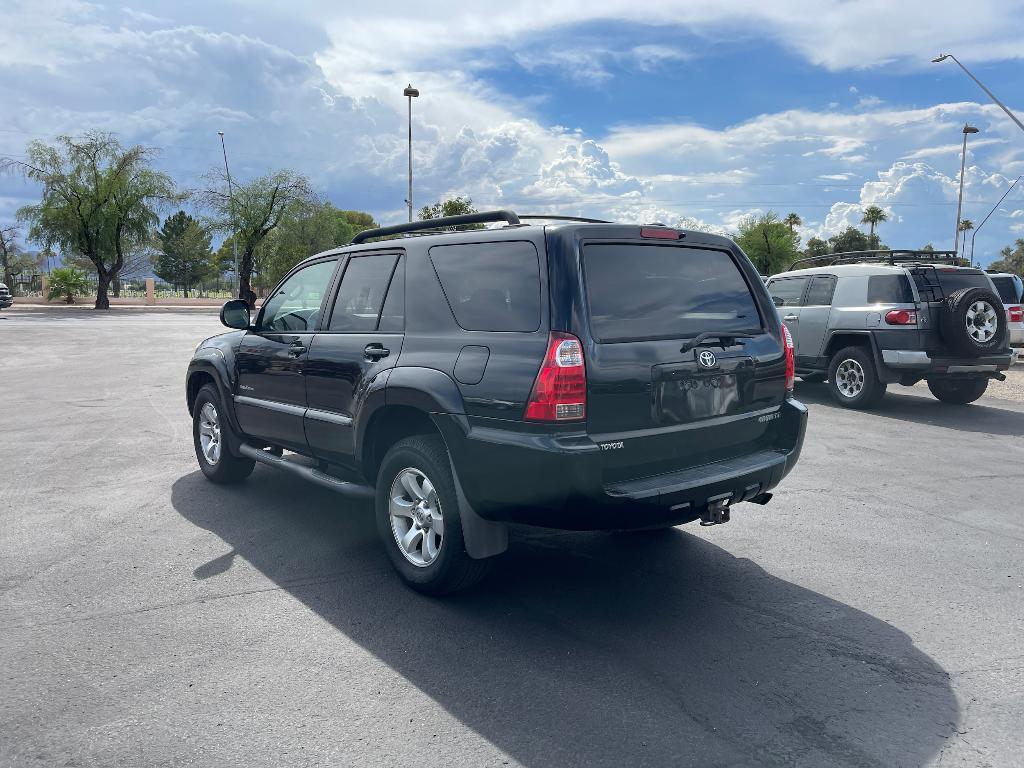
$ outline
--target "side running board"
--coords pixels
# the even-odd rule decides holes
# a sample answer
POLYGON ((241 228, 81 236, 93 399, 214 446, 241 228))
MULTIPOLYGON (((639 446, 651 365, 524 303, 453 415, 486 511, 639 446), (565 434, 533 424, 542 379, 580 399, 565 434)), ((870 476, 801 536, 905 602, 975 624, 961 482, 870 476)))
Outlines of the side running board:
POLYGON ((374 489, 368 486, 339 479, 317 469, 290 460, 265 450, 244 443, 239 446, 239 452, 243 455, 265 465, 286 471, 326 488, 351 497, 370 499, 375 495, 374 489))

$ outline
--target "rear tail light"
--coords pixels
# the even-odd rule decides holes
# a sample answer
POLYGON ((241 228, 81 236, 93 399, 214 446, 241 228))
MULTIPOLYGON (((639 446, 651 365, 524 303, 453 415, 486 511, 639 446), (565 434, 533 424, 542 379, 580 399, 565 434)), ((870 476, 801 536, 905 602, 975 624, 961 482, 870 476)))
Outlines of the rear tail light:
POLYGON ((885 322, 892 325, 916 325, 918 320, 917 314, 916 310, 907 310, 899 309, 897 310, 891 310, 885 314, 885 322))
POLYGON ((1012 322, 1024 322, 1024 306, 1011 306, 1007 308, 1008 321, 1012 322))
POLYGON ((576 337, 568 333, 550 332, 547 352, 537 376, 525 412, 525 419, 536 421, 578 421, 585 419, 586 401, 586 377, 582 345, 576 337))
POLYGON ((785 360, 786 364, 785 373, 785 388, 787 392, 793 392, 795 385, 795 354, 793 340, 789 329, 784 325, 782 326, 785 348, 785 360))

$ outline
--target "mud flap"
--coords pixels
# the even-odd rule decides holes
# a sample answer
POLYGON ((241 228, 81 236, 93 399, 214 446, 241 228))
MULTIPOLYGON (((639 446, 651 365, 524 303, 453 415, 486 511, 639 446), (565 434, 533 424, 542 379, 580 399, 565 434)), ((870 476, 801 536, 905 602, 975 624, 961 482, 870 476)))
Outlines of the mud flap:
POLYGON ((498 555, 506 551, 508 544, 508 529, 506 524, 485 520, 475 512, 465 495, 453 462, 449 456, 450 467, 459 505, 466 551, 471 558, 482 559, 498 555))

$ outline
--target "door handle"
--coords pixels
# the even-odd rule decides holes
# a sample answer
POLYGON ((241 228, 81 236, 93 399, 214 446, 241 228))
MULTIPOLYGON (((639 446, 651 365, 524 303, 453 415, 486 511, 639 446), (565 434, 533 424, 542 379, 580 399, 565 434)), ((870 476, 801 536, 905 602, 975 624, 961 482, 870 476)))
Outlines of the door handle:
POLYGON ((298 357, 307 351, 307 348, 301 340, 297 339, 290 343, 290 346, 288 352, 289 356, 298 357))
POLYGON ((782 317, 783 321, 796 321, 798 320, 798 316, 796 315, 789 315, 782 317))
POLYGON ((390 354, 390 350, 377 343, 371 343, 366 346, 364 350, 364 355, 367 359, 374 360, 378 360, 388 356, 390 354))

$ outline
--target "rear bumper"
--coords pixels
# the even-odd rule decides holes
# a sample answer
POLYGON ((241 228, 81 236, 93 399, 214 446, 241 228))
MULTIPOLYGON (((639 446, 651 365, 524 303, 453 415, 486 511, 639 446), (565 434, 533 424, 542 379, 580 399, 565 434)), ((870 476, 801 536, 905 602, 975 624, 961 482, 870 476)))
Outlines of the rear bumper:
POLYGON ((1016 347, 1024 346, 1024 324, 1015 324, 1011 325, 1009 329, 1010 342, 1011 346, 1016 347), (1015 327, 1019 325, 1021 327, 1015 327))
POLYGON ((974 358, 933 357, 927 351, 915 350, 881 349, 881 355, 883 366, 899 374, 912 373, 924 378, 944 375, 957 376, 974 376, 989 377, 1000 371, 1006 370, 1013 364, 1014 356, 1011 351, 996 355, 974 358))
POLYGON ((807 408, 798 401, 788 400, 780 406, 781 419, 774 444, 741 456, 660 475, 606 484, 602 479, 601 447, 583 433, 561 436, 518 433, 505 430, 470 428, 458 417, 439 415, 434 416, 445 437, 466 496, 476 512, 485 519, 576 530, 592 530, 641 527, 694 520, 707 508, 708 502, 728 498, 731 504, 750 499, 775 487, 796 465, 806 430, 807 408))
POLYGON ((8 298, 0 298, 0 308, 7 308, 13 305, 14 301, 13 298, 8 298))

